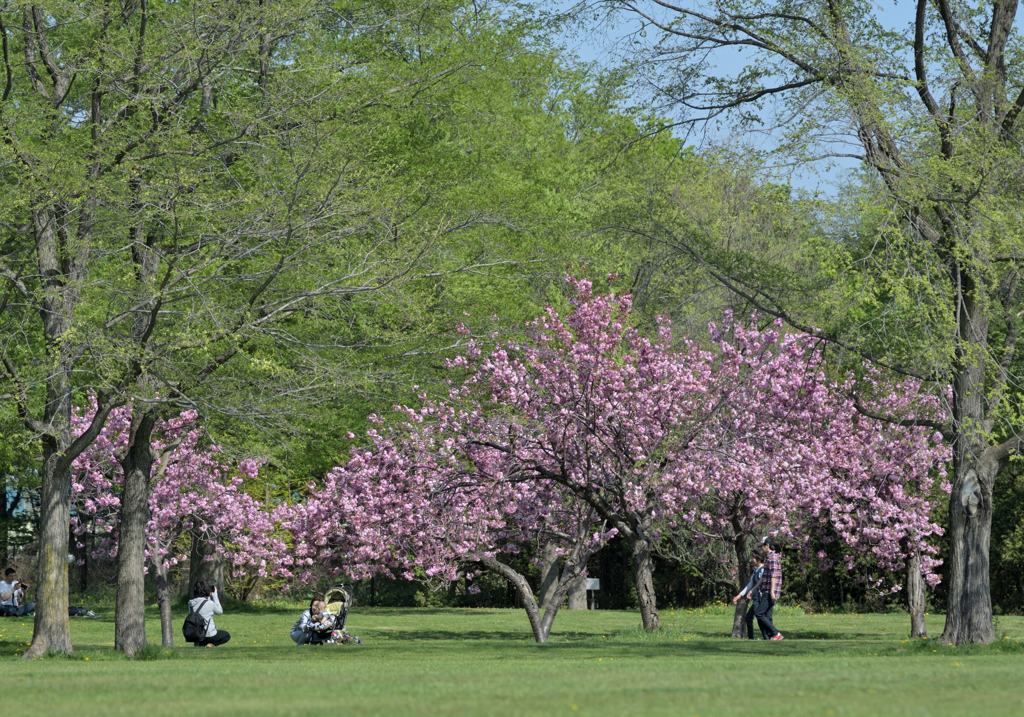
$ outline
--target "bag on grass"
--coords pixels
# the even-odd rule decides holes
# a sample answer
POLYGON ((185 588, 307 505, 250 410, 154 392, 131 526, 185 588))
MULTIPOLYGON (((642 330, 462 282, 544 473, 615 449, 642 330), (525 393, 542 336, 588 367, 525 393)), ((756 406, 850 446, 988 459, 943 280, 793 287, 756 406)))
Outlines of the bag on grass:
POLYGON ((200 642, 206 638, 208 622, 201 617, 199 612, 208 600, 202 601, 196 610, 189 612, 185 619, 182 629, 184 639, 188 642, 200 642))

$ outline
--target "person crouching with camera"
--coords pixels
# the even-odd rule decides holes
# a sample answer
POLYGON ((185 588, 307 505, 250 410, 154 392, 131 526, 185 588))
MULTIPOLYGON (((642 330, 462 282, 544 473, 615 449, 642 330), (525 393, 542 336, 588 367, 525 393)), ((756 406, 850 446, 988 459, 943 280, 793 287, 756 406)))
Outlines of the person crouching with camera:
POLYGON ((193 598, 189 603, 190 611, 197 612, 202 620, 206 622, 206 638, 194 643, 196 647, 216 647, 227 643, 230 639, 230 634, 226 631, 217 629, 213 619, 213 615, 223 615, 223 610, 220 603, 216 586, 212 586, 201 580, 195 584, 193 598))

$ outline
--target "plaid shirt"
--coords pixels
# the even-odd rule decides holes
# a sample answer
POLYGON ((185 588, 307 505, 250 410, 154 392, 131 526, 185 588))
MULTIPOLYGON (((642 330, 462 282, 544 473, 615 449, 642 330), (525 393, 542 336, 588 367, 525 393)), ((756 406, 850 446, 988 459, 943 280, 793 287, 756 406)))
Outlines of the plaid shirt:
POLYGON ((765 560, 763 578, 758 593, 759 599, 771 593, 772 600, 776 601, 781 597, 782 571, 780 558, 778 553, 774 552, 770 552, 765 560), (772 587, 774 577, 777 586, 774 590, 772 587))

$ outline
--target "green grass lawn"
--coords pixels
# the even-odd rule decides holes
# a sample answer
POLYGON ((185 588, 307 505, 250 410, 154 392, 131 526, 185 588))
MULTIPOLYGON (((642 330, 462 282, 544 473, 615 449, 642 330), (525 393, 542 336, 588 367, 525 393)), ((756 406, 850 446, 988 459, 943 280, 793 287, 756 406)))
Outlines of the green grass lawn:
MULTIPOLYGON (((929 641, 908 641, 909 619, 904 615, 807 615, 798 608, 778 608, 776 622, 787 638, 781 644, 727 639, 731 616, 723 609, 663 611, 663 632, 653 637, 640 632, 638 614, 618 611, 560 612, 550 645, 534 645, 522 611, 485 609, 355 609, 348 622, 351 632, 364 638, 361 645, 295 647, 287 634, 301 607, 296 605, 234 611, 217 619, 218 626, 231 632, 233 641, 220 649, 150 648, 146 658, 128 662, 113 652, 113 620, 109 607, 100 620, 72 619, 75 657, 25 661, 17 657, 31 637, 31 619, 0 619, 1 684, 5 701, 25 714, 108 715, 256 714, 647 715, 1024 715, 1024 617, 999 618, 1000 643, 994 646, 954 648, 929 641)), ((153 608, 148 625, 151 643, 159 644, 159 623, 153 608)), ((929 632, 941 633, 942 616, 928 616, 929 632)), ((176 632, 184 614, 175 615, 176 632)))

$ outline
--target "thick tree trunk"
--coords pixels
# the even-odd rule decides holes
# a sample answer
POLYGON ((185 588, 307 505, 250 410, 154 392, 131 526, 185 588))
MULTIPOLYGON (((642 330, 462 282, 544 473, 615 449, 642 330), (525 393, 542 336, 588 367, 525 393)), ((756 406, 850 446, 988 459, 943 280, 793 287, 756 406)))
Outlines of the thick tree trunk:
POLYGON ((588 610, 586 590, 586 578, 581 576, 568 581, 567 602, 567 609, 574 610, 588 610))
POLYGON ((942 640, 955 645, 993 642, 995 638, 990 594, 989 551, 993 506, 993 485, 1000 466, 991 453, 986 429, 986 351, 989 320, 983 283, 975 281, 970 271, 957 264, 957 280, 962 289, 958 319, 959 331, 953 387, 953 423, 957 435, 953 443, 954 481, 949 503, 949 522, 950 560, 945 576, 949 591, 946 622, 942 640))
POLYGON ((925 626, 924 617, 926 598, 925 582, 921 573, 921 562, 920 553, 915 551, 908 560, 906 569, 907 573, 906 586, 907 605, 911 620, 911 638, 920 638, 927 637, 927 631, 925 626))
POLYGON ((150 441, 157 417, 151 412, 141 413, 137 410, 133 416, 128 445, 121 461, 124 483, 120 506, 120 527, 115 625, 115 648, 131 658, 146 645, 144 576, 146 540, 145 529, 150 516, 148 502, 154 457, 150 441))
POLYGON ((629 538, 637 595, 643 627, 650 632, 654 632, 660 629, 660 622, 656 604, 656 597, 653 584, 653 563, 650 546, 647 540, 634 534, 629 538))
POLYGON ((191 599, 195 584, 201 580, 211 585, 216 585, 220 594, 224 596, 224 572, 223 559, 206 537, 197 532, 193 532, 189 564, 189 578, 186 588, 186 595, 191 599))
POLYGON ((161 626, 162 646, 172 647, 174 643, 173 638, 173 630, 171 596, 168 581, 168 570, 164 563, 164 558, 155 555, 151 561, 154 572, 160 616, 161 626))
POLYGON ((69 470, 58 471, 60 452, 55 441, 47 439, 44 443, 44 455, 40 493, 40 522, 39 535, 40 549, 37 574, 35 617, 32 642, 24 657, 29 660, 42 656, 48 651, 69 653, 73 651, 70 635, 68 606, 68 538, 70 522, 71 475, 69 470))
POLYGON ((557 546, 552 542, 546 542, 542 554, 541 570, 540 593, 540 605, 541 609, 546 609, 550 604, 550 600, 557 585, 559 576, 557 546))
MULTIPOLYGON (((747 546, 747 535, 741 530, 738 518, 733 521, 735 536, 733 545, 737 561, 737 574, 738 580, 737 593, 749 582, 752 572, 750 559, 747 546)), ((738 639, 746 638, 745 616, 749 600, 742 597, 737 603, 735 607, 731 637, 738 639)))
POLYGON ((950 558, 945 577, 948 587, 948 604, 946 621, 941 641, 957 645, 972 643, 988 643, 996 640, 990 594, 989 555, 992 515, 992 488, 998 467, 989 461, 955 461, 956 479, 950 499, 950 528, 948 533, 950 544, 950 558))
MULTIPOLYGON (((32 211, 38 269, 46 292, 39 308, 47 354, 52 366, 46 380, 46 401, 41 428, 47 432, 42 435, 43 458, 40 493, 39 561, 37 575, 35 619, 32 642, 24 657, 29 660, 41 656, 47 651, 71 652, 68 609, 68 542, 72 485, 70 465, 64 454, 72 444, 71 425, 72 412, 70 378, 74 365, 68 354, 66 336, 77 300, 77 287, 69 287, 65 281, 67 266, 58 247, 57 217, 51 206, 32 211)), ((21 411, 27 416, 27 399, 22 399, 21 411)))

